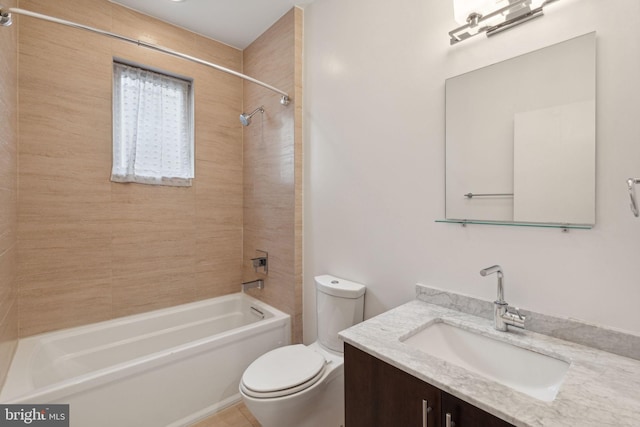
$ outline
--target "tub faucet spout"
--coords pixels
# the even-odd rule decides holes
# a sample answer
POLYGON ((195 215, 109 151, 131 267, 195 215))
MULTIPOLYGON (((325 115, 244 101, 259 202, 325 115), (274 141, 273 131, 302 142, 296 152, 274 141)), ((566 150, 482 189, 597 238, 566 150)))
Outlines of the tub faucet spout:
POLYGON ((500 265, 495 265, 481 270, 480 273, 483 277, 491 274, 496 273, 498 279, 497 298, 494 302, 494 329, 501 331, 507 331, 509 326, 513 326, 519 328, 524 329, 525 325, 525 316, 521 315, 517 307, 513 307, 513 311, 510 306, 504 299, 504 286, 503 281, 504 275, 500 265))
POLYGON ((258 279, 258 280, 251 281, 242 283, 242 291, 245 292, 249 289, 256 288, 260 289, 264 289, 264 283, 262 279, 258 279))

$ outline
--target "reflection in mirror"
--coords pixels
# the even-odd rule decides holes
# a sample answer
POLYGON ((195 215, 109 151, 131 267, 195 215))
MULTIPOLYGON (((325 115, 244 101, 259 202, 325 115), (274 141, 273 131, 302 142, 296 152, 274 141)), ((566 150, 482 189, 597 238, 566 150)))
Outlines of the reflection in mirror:
POLYGON ((595 32, 585 35, 446 80, 446 219, 490 221, 516 223, 595 224, 595 32))

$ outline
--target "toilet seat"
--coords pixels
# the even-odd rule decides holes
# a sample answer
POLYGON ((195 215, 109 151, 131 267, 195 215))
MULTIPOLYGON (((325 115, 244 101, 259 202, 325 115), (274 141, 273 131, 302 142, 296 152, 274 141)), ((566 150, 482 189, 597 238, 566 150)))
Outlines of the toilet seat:
POLYGON ((318 382, 324 373, 327 362, 322 355, 301 344, 279 347, 259 357, 246 370, 242 377, 241 386, 243 392, 250 396, 258 398, 271 398, 291 395, 307 388, 318 382))

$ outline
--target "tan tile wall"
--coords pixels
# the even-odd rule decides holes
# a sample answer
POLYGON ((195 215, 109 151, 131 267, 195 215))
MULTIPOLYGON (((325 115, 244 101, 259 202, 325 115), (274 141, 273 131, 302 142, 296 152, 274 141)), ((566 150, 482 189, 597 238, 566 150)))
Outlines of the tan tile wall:
MULTIPOLYGON (((0 186, 0 388, 4 381, 10 360, 13 354, 18 334, 18 318, 16 298, 17 240, 17 173, 18 169, 17 146, 17 24, 18 18, 14 16, 14 24, 10 27, 0 27, 0 186)), ((3 2, 4 7, 16 7, 16 0, 3 2)))
POLYGON ((244 83, 244 109, 249 112, 262 105, 265 109, 264 115, 255 115, 251 126, 244 128, 243 140, 244 152, 244 280, 251 280, 260 277, 265 279, 265 289, 249 291, 253 295, 292 315, 292 342, 302 342, 302 146, 301 110, 302 106, 302 9, 294 8, 279 20, 244 51, 244 72, 289 93, 293 102, 288 106, 280 105, 278 96, 267 90, 255 85, 244 83), (269 276, 256 275, 249 260, 256 255, 255 249, 268 251, 269 255, 269 276))
MULTIPOLYGON (((19 126, 18 271, 20 336, 89 323, 238 291, 242 276, 242 191, 242 130, 237 117, 242 108, 243 81, 209 68, 101 36, 23 16, 19 29, 19 126), (112 60, 116 57, 194 78, 195 95, 196 177, 193 187, 183 188, 110 183, 112 60)), ((103 0, 19 0, 19 7, 85 24, 175 49, 235 70, 242 70, 242 52, 103 0)), ((10 199, 16 194, 1 187, 1 197, 10 199)), ((0 150, 16 150, 3 141, 0 150)), ((13 238, 9 235, 0 241, 3 246, 13 238)))

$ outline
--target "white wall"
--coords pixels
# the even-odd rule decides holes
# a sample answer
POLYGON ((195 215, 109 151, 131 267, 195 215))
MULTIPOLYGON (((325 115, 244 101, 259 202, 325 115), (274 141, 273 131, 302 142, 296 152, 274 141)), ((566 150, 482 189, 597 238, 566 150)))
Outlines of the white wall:
POLYGON ((544 17, 489 39, 483 36, 449 47, 447 32, 455 26, 451 0, 317 0, 305 8, 305 307, 305 343, 315 340, 315 302, 313 275, 328 273, 368 285, 365 314, 367 318, 414 298, 414 284, 418 282, 490 300, 496 296, 496 279, 480 277, 479 269, 498 263, 505 269, 506 300, 511 304, 557 316, 571 317, 640 334, 640 220, 631 216, 625 179, 640 175, 640 2, 636 0, 562 0, 549 6, 544 17), (597 221, 594 230, 564 233, 554 229, 438 224, 433 221, 444 216, 444 79, 579 35, 597 30, 597 221))

